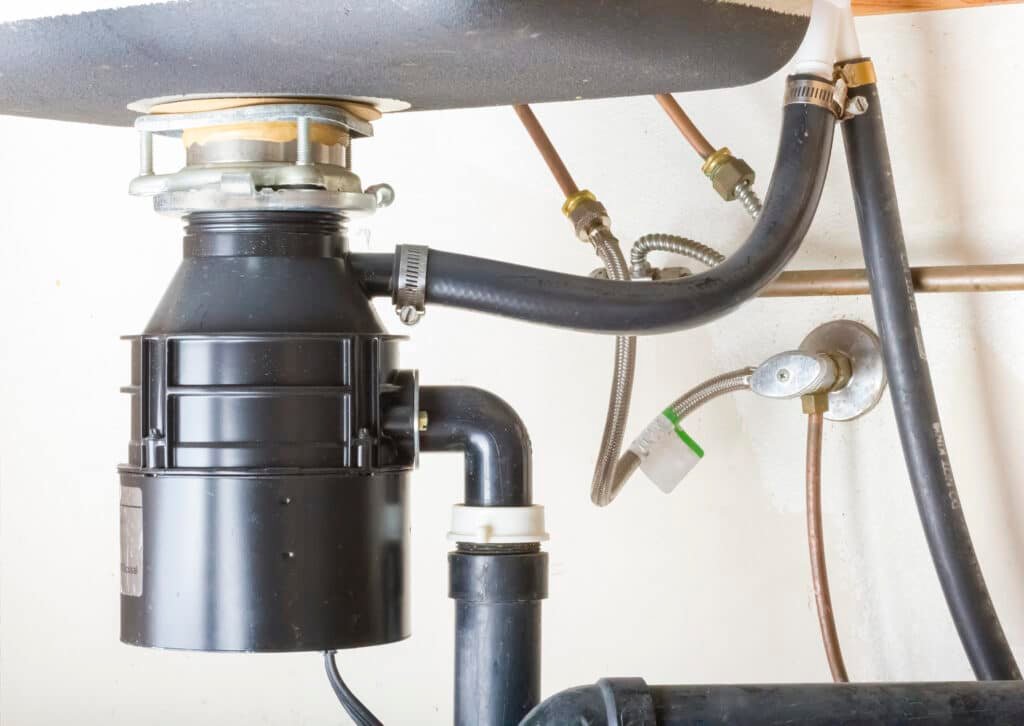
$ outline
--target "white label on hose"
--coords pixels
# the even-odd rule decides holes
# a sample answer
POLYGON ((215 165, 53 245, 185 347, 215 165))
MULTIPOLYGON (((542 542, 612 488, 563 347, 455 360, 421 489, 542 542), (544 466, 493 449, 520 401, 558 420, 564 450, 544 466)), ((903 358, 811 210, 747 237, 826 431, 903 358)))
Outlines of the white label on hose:
POLYGON ((640 468, 648 478, 664 492, 670 493, 697 464, 704 455, 704 451, 685 431, 679 424, 678 419, 669 408, 650 423, 629 448, 640 458, 640 468))

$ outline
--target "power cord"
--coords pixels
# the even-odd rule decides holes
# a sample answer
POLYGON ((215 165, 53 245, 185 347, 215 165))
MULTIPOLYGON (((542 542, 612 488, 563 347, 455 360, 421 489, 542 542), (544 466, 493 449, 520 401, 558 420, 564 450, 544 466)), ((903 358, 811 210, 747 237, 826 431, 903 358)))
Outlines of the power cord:
POLYGON ((335 651, 327 651, 323 652, 325 668, 330 684, 342 706, 357 726, 382 726, 382 724, 354 694, 344 682, 337 667, 335 656, 335 651))

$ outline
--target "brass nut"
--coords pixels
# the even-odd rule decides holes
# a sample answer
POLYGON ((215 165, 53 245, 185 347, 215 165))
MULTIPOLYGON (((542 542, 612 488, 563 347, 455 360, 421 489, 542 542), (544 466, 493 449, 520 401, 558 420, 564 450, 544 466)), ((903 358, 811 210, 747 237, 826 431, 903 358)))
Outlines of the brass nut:
POLYGON ((755 171, 742 159, 732 156, 728 148, 723 147, 707 158, 703 166, 702 170, 711 181, 714 189, 725 201, 733 201, 736 197, 736 188, 742 184, 752 185, 755 179, 755 171))
POLYGON ((429 413, 425 410, 419 410, 417 418, 418 429, 421 433, 427 431, 429 426, 429 413))
POLYGON ((567 197, 562 206, 562 211, 565 216, 569 217, 577 206, 584 201, 596 201, 596 197, 591 191, 584 189, 577 192, 567 197))
POLYGON ((573 225, 577 237, 580 241, 589 243, 591 233, 600 228, 610 228, 610 219, 606 209, 597 199, 583 199, 576 204, 568 214, 569 220, 573 225))
POLYGON ((822 392, 801 396, 802 409, 804 414, 822 414, 828 411, 829 406, 827 393, 822 392))

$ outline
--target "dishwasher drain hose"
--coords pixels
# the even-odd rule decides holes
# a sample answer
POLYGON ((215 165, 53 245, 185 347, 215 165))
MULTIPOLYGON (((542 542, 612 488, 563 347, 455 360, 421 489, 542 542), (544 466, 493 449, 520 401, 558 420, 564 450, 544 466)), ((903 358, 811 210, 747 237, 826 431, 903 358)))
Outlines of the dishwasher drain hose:
POLYGON ((870 289, 902 446, 919 513, 940 583, 967 656, 979 680, 1007 680, 1021 677, 992 602, 976 556, 959 498, 941 427, 914 296, 876 84, 870 83, 852 90, 867 100, 867 111, 842 125, 870 289))
MULTIPOLYGON (((748 239, 729 258, 709 271, 677 280, 647 285, 596 279, 435 250, 430 250, 425 288, 425 302, 504 316, 529 322, 589 332, 634 335, 663 333, 696 327, 726 315, 751 298, 776 278, 798 249, 815 213, 828 166, 836 116, 824 107, 795 103, 784 106, 780 143, 775 166, 762 211, 748 239)), ((394 289, 396 256, 392 254, 354 254, 349 257, 368 295, 391 295, 394 289)))

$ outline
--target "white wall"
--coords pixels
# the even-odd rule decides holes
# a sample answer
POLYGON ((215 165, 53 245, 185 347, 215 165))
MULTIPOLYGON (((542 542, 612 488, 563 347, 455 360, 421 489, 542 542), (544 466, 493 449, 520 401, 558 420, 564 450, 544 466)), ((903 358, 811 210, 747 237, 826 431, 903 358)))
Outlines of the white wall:
MULTIPOLYGON (((117 390, 128 378, 128 349, 117 336, 140 331, 180 258, 179 228, 124 192, 136 165, 134 137, 126 130, 3 118, 0 158, 0 719, 5 724, 344 723, 315 655, 244 656, 176 653, 132 648, 118 643, 117 464, 125 458, 129 406, 117 390)), ((420 368, 425 383, 468 383, 493 389, 517 407, 533 433, 537 499, 548 508, 552 594, 545 606, 545 693, 610 675, 642 675, 651 683, 821 681, 828 678, 811 597, 802 508, 803 420, 797 403, 772 403, 741 394, 708 407, 687 424, 709 455, 677 493, 667 498, 638 476, 609 509, 591 507, 587 491, 606 401, 613 341, 433 308, 406 345, 404 363, 420 368)), ((1024 6, 861 19, 863 46, 877 61, 911 258, 917 264, 1020 261, 1022 149, 1019 38, 1024 6)), ((360 142, 354 158, 365 183, 389 181, 399 201, 373 222, 373 241, 354 246, 384 251, 406 241, 581 273, 596 267, 591 250, 574 240, 560 213, 556 188, 509 108, 400 115, 376 123, 376 139, 360 142)), ((826 426, 825 527, 838 627, 851 675, 857 680, 969 679, 971 674, 944 605, 919 526, 887 398, 869 417, 855 423, 826 426)), ((973 539, 1010 642, 1024 659, 1024 462, 1019 454, 1024 387, 1021 294, 925 296, 920 307, 949 445, 973 539)), ((731 251, 750 225, 739 208, 716 201, 691 152, 650 98, 543 105, 536 110, 580 183, 600 193, 624 241, 654 230, 687 234, 731 251)), ((460 497, 462 463, 454 456, 425 456, 413 482, 413 638, 401 644, 344 653, 338 659, 349 683, 386 723, 448 722, 451 709, 452 605, 446 597, 445 535, 450 504, 460 497)), ((673 396, 706 377, 792 347, 816 324, 842 316, 872 322, 867 299, 757 300, 719 323, 696 331, 642 340, 630 438, 673 396)), ((751 87, 680 97, 714 144, 728 144, 760 170, 763 191, 775 152, 782 75, 751 87)), ((841 144, 837 144, 834 167, 814 226, 793 267, 857 266, 859 249, 841 144)))

